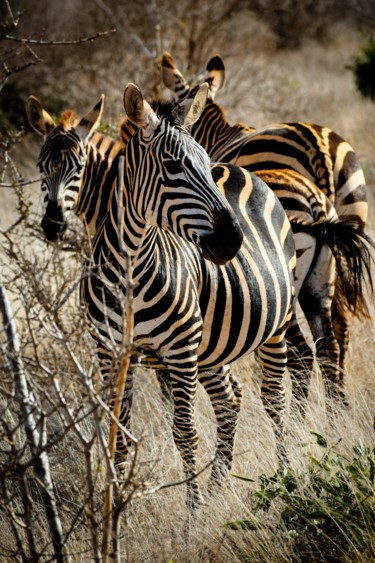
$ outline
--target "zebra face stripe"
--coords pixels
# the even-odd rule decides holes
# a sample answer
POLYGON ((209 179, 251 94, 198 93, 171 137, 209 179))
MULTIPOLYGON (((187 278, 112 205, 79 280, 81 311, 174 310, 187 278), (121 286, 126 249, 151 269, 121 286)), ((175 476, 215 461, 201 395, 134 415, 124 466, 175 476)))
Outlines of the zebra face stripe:
POLYGON ((57 127, 48 136, 41 150, 38 165, 43 177, 41 186, 45 211, 42 226, 46 236, 50 240, 54 241, 61 238, 66 229, 67 216, 77 205, 84 172, 86 155, 84 145, 77 135, 73 130, 63 131, 57 127))
POLYGON ((234 212, 218 189, 212 178, 210 160, 203 148, 195 142, 185 129, 162 119, 153 136, 138 134, 130 142, 127 153, 132 203, 138 214, 152 225, 171 231, 201 248, 203 255, 209 260, 221 265, 232 259, 238 251, 242 243, 243 234, 234 212))

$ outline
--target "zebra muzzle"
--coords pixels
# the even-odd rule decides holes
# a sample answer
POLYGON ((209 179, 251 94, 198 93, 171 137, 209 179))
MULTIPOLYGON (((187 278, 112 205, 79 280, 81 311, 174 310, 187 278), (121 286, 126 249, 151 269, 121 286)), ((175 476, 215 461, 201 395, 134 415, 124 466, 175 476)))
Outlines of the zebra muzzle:
POLYGON ((67 223, 64 217, 60 207, 53 203, 48 203, 44 217, 41 223, 44 233, 46 237, 49 241, 54 242, 58 241, 62 239, 67 227, 67 223))
POLYGON ((233 212, 225 210, 221 210, 214 213, 214 230, 211 234, 201 238, 200 240, 202 251, 204 258, 218 265, 224 265, 229 261, 234 258, 242 245, 243 237, 243 233, 238 221, 233 212))

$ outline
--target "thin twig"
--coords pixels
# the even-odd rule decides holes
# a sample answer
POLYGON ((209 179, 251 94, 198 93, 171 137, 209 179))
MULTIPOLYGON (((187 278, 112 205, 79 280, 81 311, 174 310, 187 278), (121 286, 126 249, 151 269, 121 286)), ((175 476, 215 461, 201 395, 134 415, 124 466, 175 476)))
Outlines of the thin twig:
POLYGON ((16 37, 12 35, 6 35, 5 39, 18 42, 25 44, 56 46, 63 45, 75 45, 87 42, 90 42, 101 37, 108 35, 117 31, 116 29, 112 29, 107 31, 99 32, 92 36, 85 37, 75 40, 46 40, 26 38, 22 38, 16 37))

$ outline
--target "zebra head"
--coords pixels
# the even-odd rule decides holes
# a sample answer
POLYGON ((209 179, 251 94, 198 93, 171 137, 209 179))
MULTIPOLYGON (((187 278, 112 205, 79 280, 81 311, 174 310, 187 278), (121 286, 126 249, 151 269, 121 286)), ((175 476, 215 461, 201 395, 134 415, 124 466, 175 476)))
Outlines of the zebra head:
POLYGON ((29 122, 32 128, 44 137, 44 142, 39 155, 38 166, 42 175, 41 187, 45 212, 42 222, 42 227, 48 240, 56 241, 61 239, 66 229, 67 223, 67 216, 77 205, 84 174, 87 155, 88 142, 99 123, 103 107, 104 95, 99 101, 85 116, 80 119, 71 111, 65 112, 57 124, 43 108, 41 102, 31 95, 26 102, 26 110, 29 122))
POLYGON ((169 102, 156 102, 153 109, 144 99, 139 89, 133 84, 129 84, 124 91, 124 107, 130 121, 138 126, 138 131, 130 138, 126 151, 126 174, 132 206, 139 218, 154 226, 170 231, 195 244, 200 248, 205 258, 217 264, 224 264, 235 256, 242 244, 243 234, 237 218, 229 204, 219 190, 212 177, 210 160, 205 150, 195 141, 186 128, 198 119, 205 105, 207 94, 207 85, 201 85, 194 98, 182 105, 169 102))
MULTIPOLYGON (((176 66, 172 57, 168 52, 164 52, 162 59, 162 78, 165 86, 173 92, 176 102, 182 103, 188 98, 194 98, 199 86, 192 86, 188 84, 181 72, 176 66)), ((207 64, 205 75, 201 83, 208 83, 208 99, 214 101, 217 91, 223 88, 225 81, 225 69, 223 61, 219 55, 214 55, 207 64)))

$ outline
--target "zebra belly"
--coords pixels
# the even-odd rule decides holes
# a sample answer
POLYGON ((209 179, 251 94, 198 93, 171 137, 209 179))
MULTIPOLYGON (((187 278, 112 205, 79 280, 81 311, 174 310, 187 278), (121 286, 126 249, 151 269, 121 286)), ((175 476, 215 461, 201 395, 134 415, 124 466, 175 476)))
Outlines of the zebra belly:
POLYGON ((202 338, 198 350, 198 367, 202 371, 218 367, 231 362, 252 352, 267 340, 284 322, 289 310, 292 296, 290 278, 285 277, 281 263, 275 266, 275 260, 273 269, 257 267, 250 268, 245 255, 243 253, 232 261, 230 266, 222 269, 222 276, 218 279, 210 279, 210 292, 205 294, 201 300, 201 308, 203 320, 202 338))

